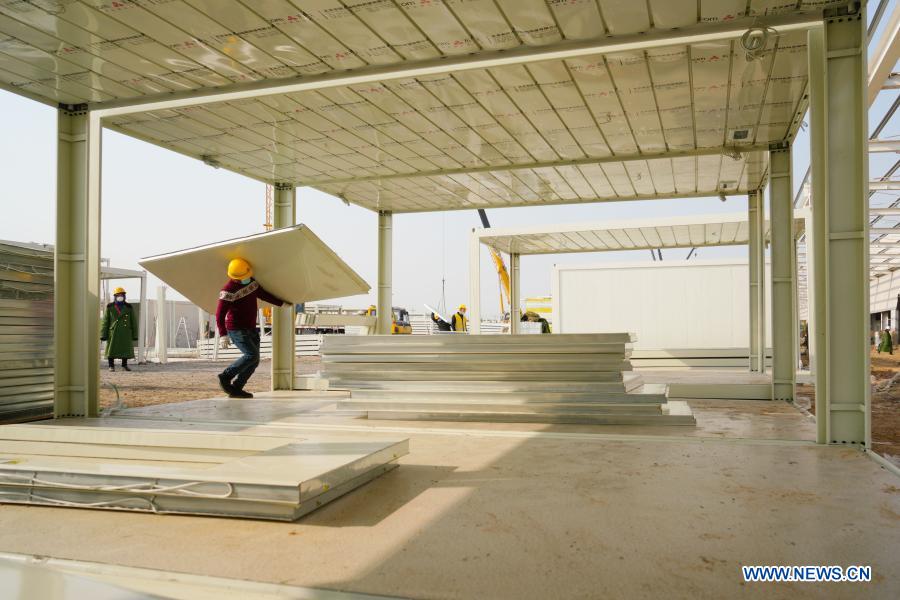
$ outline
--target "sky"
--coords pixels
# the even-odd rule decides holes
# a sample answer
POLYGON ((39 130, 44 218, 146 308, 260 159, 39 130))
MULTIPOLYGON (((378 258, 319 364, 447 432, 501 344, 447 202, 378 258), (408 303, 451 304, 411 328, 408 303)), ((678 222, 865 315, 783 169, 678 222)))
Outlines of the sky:
MULTIPOLYGON (((139 258, 264 231, 264 184, 106 129, 103 134, 101 254, 115 267, 138 269, 139 258)), ((0 221, 0 239, 27 242, 53 243, 55 234, 56 110, 0 90, 0 203, 3 217, 0 221)), ((472 228, 481 226, 476 211, 394 215, 393 227, 393 304, 417 311, 440 304, 443 278, 448 308, 468 300, 468 240, 472 228)), ((337 299, 346 307, 364 307, 374 302, 377 285, 377 214, 312 189, 298 188, 297 216, 374 288, 368 297, 337 299)), ((746 212, 746 198, 734 196, 723 202, 716 198, 638 201, 488 210, 489 219, 494 227, 526 226, 698 214, 746 212)), ((609 262, 651 261, 648 251, 522 257, 521 266, 522 298, 549 295, 553 264, 567 265, 609 262)), ((482 315, 488 317, 497 316, 499 282, 486 250, 482 250, 482 315)), ((794 187, 798 188, 809 162, 809 134, 801 130, 794 145, 794 187)), ((746 258, 746 247, 699 248, 699 259, 746 258)), ((880 177, 897 157, 883 154, 870 157, 871 175, 880 177)), ((871 124, 877 123, 897 92, 883 93, 870 113, 871 124)), ((682 260, 689 250, 664 250, 664 260, 682 260)), ((138 285, 133 280, 121 282, 133 297, 137 297, 138 285)), ((158 280, 149 277, 149 295, 154 297, 158 280)), ((881 137, 896 137, 897 126, 888 128, 881 137)), ((180 298, 170 291, 168 298, 180 298)))

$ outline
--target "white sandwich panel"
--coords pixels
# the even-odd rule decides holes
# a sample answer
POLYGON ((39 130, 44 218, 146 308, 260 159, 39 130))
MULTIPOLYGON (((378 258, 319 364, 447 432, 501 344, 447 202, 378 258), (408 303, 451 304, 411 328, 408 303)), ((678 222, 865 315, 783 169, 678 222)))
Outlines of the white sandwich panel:
POLYGON ((661 262, 643 262, 581 266, 556 265, 553 274, 558 310, 554 315, 555 333, 593 333, 627 330, 636 332, 635 350, 706 348, 747 348, 749 344, 749 300, 747 262, 725 261, 667 261, 661 262))
POLYGON ((250 263, 256 279, 263 288, 286 301, 296 303, 337 298, 368 293, 371 287, 345 263, 306 226, 301 224, 264 233, 146 258, 139 261, 142 266, 198 306, 210 313, 215 314, 220 289, 228 281, 226 270, 230 259, 243 258, 250 263))

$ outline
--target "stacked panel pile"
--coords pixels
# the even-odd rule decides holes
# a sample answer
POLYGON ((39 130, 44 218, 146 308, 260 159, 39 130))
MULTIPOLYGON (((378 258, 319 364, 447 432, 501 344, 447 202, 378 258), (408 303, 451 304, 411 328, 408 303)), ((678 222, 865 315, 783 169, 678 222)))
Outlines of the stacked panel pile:
POLYGON ((485 335, 326 337, 322 347, 324 374, 332 388, 350 388, 351 399, 339 403, 340 408, 366 411, 369 419, 524 422, 633 425, 656 424, 695 424, 687 404, 667 402, 665 385, 643 385, 640 377, 630 373, 631 335, 623 333, 527 336, 485 335))
POLYGON ((0 423, 52 417, 54 376, 53 371, 53 250, 41 246, 0 241, 0 423))
POLYGON ((395 468, 397 459, 408 453, 408 440, 397 438, 372 439, 342 438, 327 435, 251 434, 105 427, 98 421, 86 419, 81 426, 41 425, 7 425, 0 428, 0 502, 67 507, 225 516, 292 521, 395 468))

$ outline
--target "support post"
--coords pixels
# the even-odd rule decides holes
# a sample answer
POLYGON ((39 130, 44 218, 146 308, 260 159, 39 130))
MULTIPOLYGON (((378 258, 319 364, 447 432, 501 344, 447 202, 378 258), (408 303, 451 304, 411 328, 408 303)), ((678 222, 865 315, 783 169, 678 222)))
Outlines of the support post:
POLYGON ((762 250, 764 242, 760 235, 761 229, 759 225, 761 193, 752 190, 748 195, 748 235, 749 239, 748 256, 749 288, 749 368, 750 372, 760 372, 760 316, 761 312, 760 299, 760 265, 763 255, 762 250))
POLYGON ((156 321, 156 349, 158 362, 165 365, 168 361, 167 359, 168 337, 168 320, 166 296, 166 286, 161 285, 157 287, 157 293, 156 306, 157 310, 156 321))
POLYGON ((468 332, 471 334, 480 334, 481 319, 480 300, 480 291, 481 275, 480 271, 481 263, 481 242, 476 230, 473 229, 470 239, 469 258, 469 294, 468 317, 468 332))
POLYGON ((512 252, 510 255, 510 334, 520 334, 520 320, 521 316, 520 303, 520 255, 512 252))
POLYGON ((816 360, 816 411, 819 443, 871 445, 868 327, 869 291, 868 279, 869 253, 866 72, 866 22, 864 9, 861 5, 854 13, 846 7, 827 12, 823 28, 810 30, 809 37, 810 102, 814 287, 811 294, 814 308, 813 339, 816 360))
POLYGON ((145 270, 140 278, 139 314, 138 316, 139 320, 138 327, 139 327, 138 342, 139 346, 137 359, 139 364, 145 364, 147 360, 147 276, 145 270))
POLYGON ((97 416, 98 409, 100 340, 99 335, 100 291, 100 187, 101 131, 99 118, 82 106, 61 106, 58 112, 57 169, 57 213, 56 218, 54 322, 55 356, 54 415, 58 417, 73 416, 97 416))
MULTIPOLYGON (((272 341, 272 390, 292 390, 294 386, 295 370, 295 338, 296 334, 295 323, 295 313, 293 303, 285 306, 273 308, 271 333, 272 341)), ((296 190, 292 184, 275 184, 274 189, 274 207, 273 224, 275 229, 296 225, 296 190)))
POLYGON ((393 313, 392 300, 392 211, 379 211, 378 216, 378 281, 376 325, 376 334, 383 335, 391 335, 393 313))
POLYGON ((199 355, 200 344, 202 339, 205 339, 204 334, 205 324, 208 323, 208 315, 202 308, 198 307, 197 309, 198 325, 197 345, 198 355, 199 355))
POLYGON ((793 202, 791 148, 787 146, 770 149, 770 235, 771 243, 772 335, 773 356, 772 379, 773 400, 794 401, 797 361, 796 352, 795 287, 795 248, 793 218, 793 202))

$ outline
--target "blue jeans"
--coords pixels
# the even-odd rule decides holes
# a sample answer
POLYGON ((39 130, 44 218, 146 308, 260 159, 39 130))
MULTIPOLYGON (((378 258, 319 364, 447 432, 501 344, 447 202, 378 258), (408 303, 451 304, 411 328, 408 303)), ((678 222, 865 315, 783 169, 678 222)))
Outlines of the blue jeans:
POLYGON ((237 389, 242 389, 256 369, 260 361, 260 337, 258 329, 228 330, 229 337, 236 347, 242 352, 242 356, 226 368, 223 373, 231 380, 233 379, 232 385, 237 389))

